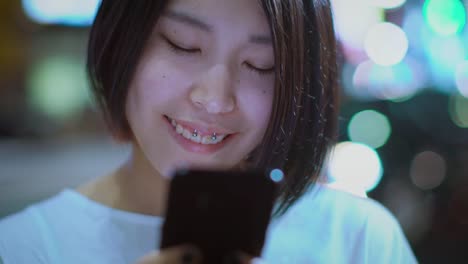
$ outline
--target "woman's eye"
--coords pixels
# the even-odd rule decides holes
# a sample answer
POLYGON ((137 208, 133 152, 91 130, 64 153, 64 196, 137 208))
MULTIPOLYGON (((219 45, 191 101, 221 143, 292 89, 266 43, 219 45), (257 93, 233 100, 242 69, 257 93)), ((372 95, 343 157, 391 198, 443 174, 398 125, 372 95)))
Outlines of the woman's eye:
POLYGON ((177 53, 193 54, 201 52, 201 50, 197 48, 186 48, 174 43, 174 42, 168 39, 167 37, 163 36, 164 39, 171 49, 172 50, 177 53))
POLYGON ((255 66, 250 63, 245 63, 247 68, 252 71, 260 75, 266 75, 274 73, 274 66, 267 68, 263 68, 255 66))

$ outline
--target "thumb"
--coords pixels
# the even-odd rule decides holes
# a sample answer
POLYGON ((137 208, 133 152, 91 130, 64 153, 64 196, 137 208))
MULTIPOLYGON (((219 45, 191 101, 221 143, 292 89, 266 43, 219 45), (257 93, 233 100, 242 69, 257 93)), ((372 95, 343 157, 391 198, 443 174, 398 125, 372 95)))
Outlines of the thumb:
POLYGON ((135 263, 139 264, 163 264, 186 263, 201 263, 201 255, 200 251, 196 248, 192 246, 186 245, 178 246, 165 249, 158 251, 153 251, 144 256, 135 263))
POLYGON ((230 263, 249 264, 266 264, 266 262, 260 258, 251 256, 242 252, 235 252, 234 254, 228 255, 226 263, 230 263))

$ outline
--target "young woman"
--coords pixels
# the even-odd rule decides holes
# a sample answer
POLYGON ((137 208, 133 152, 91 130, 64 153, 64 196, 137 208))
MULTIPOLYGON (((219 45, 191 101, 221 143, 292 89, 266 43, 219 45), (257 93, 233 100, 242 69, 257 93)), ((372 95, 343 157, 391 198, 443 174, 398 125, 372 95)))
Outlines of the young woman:
POLYGON ((180 166, 192 166, 221 169, 258 167, 268 169, 281 168, 286 176, 278 201, 277 216, 270 225, 262 259, 269 263, 409 263, 417 262, 395 218, 376 202, 330 189, 316 182, 324 159, 335 135, 337 111, 337 69, 335 57, 335 43, 329 0, 275 0, 161 0, 121 1, 103 0, 90 34, 88 61, 88 71, 97 100, 116 139, 131 143, 133 147, 129 160, 115 171, 75 190, 69 189, 0 222, 0 255, 5 263, 121 263, 195 263, 203 257, 195 249, 183 246, 165 251, 157 252, 167 186, 171 173, 180 166))

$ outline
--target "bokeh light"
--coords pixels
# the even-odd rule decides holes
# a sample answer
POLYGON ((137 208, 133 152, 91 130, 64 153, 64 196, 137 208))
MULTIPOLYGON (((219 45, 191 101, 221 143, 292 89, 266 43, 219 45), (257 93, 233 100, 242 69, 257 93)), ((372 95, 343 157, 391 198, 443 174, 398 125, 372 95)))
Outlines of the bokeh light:
POLYGON ((385 66, 389 66, 397 64, 403 60, 408 50, 408 40, 404 31, 396 25, 388 22, 384 22, 375 25, 371 27, 366 37, 364 45, 365 45, 365 50, 370 59, 379 65, 385 66))
POLYGON ((281 182, 283 179, 284 178, 284 174, 282 170, 278 169, 273 169, 270 173, 270 178, 275 182, 281 182))
POLYGON ((449 107, 449 112, 451 120, 459 127, 462 128, 468 128, 468 98, 459 95, 455 95, 450 98, 449 107))
POLYGON ((383 170, 380 158, 377 152, 368 146, 360 143, 348 142, 341 142, 334 147, 327 166, 330 185, 357 194, 370 191, 376 187, 380 181, 383 173, 383 170))
POLYGON ((355 49, 364 49, 364 40, 369 29, 375 24, 384 20, 384 10, 376 6, 372 5, 366 0, 355 0, 351 1, 347 0, 331 0, 333 12, 335 28, 339 39, 343 42, 343 44, 351 47, 355 49))
POLYGON ((423 13, 426 21, 431 29, 436 33, 443 36, 447 36, 456 34, 460 32, 463 28, 466 22, 466 12, 462 2, 459 0, 426 0, 423 7, 423 13))
POLYGON ((46 24, 61 24, 75 26, 86 26, 91 24, 96 14, 100 1, 101 0, 22 0, 22 5, 25 12, 29 18, 36 22, 46 24))
POLYGON ((421 189, 425 190, 429 190, 437 187, 441 184, 445 177, 446 173, 446 163, 444 159, 438 154, 434 152, 430 151, 425 151, 416 155, 411 164, 410 171, 410 176, 413 183, 414 184, 421 189))
POLYGON ((455 72, 455 80, 457 88, 460 94, 468 98, 468 61, 465 60, 457 65, 455 72))
POLYGON ((374 110, 366 110, 358 113, 353 116, 350 121, 348 127, 348 134, 351 141, 356 142, 363 143, 374 148, 378 148, 384 145, 388 140, 390 136, 391 132, 391 126, 388 118, 384 115, 374 110))
POLYGON ((28 90, 28 99, 33 108, 52 118, 59 120, 63 120, 71 118, 84 109, 90 102, 88 92, 86 76, 84 70, 84 63, 81 63, 80 60, 73 57, 61 56, 54 56, 52 57, 46 57, 36 62, 32 67, 29 74, 27 82, 28 90))

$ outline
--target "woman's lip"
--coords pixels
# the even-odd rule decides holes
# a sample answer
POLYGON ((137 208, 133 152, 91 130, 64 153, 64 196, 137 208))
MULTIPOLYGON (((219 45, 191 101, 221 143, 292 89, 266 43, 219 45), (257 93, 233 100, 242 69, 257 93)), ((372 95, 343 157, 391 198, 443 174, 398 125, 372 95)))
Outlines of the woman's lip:
POLYGON ((163 121, 167 124, 169 132, 173 137, 178 144, 180 146, 187 151, 200 154, 211 154, 219 150, 225 146, 236 134, 230 134, 224 139, 220 142, 216 144, 203 145, 192 141, 188 139, 177 133, 167 117, 163 115, 163 121))
POLYGON ((234 132, 227 130, 223 128, 213 126, 202 124, 198 124, 193 122, 175 119, 168 116, 164 116, 167 118, 174 121, 190 131, 192 131, 196 130, 197 132, 203 136, 215 134, 220 135, 226 135, 233 134, 234 132))

